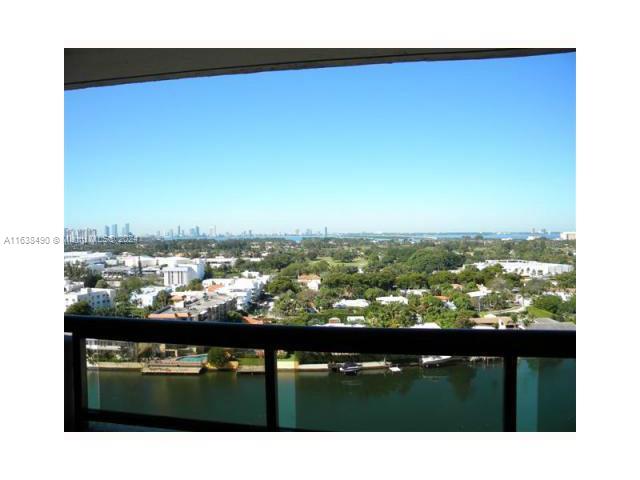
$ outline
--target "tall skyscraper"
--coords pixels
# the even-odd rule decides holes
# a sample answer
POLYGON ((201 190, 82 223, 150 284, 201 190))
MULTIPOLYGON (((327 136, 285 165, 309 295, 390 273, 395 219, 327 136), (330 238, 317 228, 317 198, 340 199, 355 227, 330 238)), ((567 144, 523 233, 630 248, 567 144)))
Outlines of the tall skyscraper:
POLYGON ((200 230, 199 226, 195 226, 194 230, 195 234, 195 236, 199 237, 200 235, 200 230))
POLYGON ((110 232, 109 227, 110 226, 106 225, 104 227, 104 235, 105 237, 109 237, 110 232))
POLYGON ((324 228, 324 236, 327 237, 328 235, 327 231, 328 232, 326 225, 324 228))
POLYGON ((123 235, 125 236, 129 236, 130 232, 130 224, 125 222, 123 235))
POLYGON ((177 227, 177 236, 180 237, 181 235, 181 228, 179 224, 177 227))
POLYGON ((111 228, 111 235, 114 237, 118 237, 118 228, 117 224, 113 224, 111 228))

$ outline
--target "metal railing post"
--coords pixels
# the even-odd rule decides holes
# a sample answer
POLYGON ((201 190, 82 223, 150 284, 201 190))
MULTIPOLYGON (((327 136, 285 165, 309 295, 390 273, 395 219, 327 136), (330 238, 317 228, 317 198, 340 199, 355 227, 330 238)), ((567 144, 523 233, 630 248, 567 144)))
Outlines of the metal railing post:
POLYGON ((265 368, 265 377, 267 430, 272 431, 276 431, 279 429, 278 408, 277 381, 277 350, 273 348, 267 348, 264 350, 265 368))
POLYGON ((85 431, 87 428, 87 422, 86 415, 88 404, 86 361, 86 339, 75 333, 72 336, 72 371, 73 393, 74 431, 85 431))
POLYGON ((508 432, 516 432, 517 408, 517 357, 510 355, 503 357, 504 367, 503 403, 503 431, 508 432))

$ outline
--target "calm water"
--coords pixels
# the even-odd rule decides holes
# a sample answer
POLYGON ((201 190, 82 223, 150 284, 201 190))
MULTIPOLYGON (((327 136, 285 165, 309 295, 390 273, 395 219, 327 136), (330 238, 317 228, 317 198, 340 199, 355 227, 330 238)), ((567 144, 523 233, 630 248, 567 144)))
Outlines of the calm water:
MULTIPOLYGON (((369 372, 350 377, 329 373, 308 373, 278 372, 281 426, 321 430, 377 431, 499 431, 502 427, 502 367, 500 363, 476 366, 464 363, 429 369, 406 367, 401 373, 369 372)), ((265 424, 264 375, 240 375, 230 372, 209 373, 198 376, 144 376, 136 372, 103 372, 89 371, 89 405, 93 408, 261 425, 265 424)), ((575 360, 520 360, 519 365, 518 400, 518 429, 531 431, 575 431, 575 360)))

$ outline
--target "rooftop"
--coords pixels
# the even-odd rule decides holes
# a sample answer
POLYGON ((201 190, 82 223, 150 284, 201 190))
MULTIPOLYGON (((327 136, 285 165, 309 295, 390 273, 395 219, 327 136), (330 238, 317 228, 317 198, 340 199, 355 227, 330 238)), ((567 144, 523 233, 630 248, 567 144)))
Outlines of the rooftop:
POLYGON ((513 323, 512 317, 502 316, 486 316, 482 317, 470 318, 469 321, 477 325, 495 325, 500 323, 507 324, 513 323))
POLYGON ((550 318, 536 318, 531 325, 528 326, 527 329, 532 330, 576 330, 576 324, 569 322, 560 322, 550 318))

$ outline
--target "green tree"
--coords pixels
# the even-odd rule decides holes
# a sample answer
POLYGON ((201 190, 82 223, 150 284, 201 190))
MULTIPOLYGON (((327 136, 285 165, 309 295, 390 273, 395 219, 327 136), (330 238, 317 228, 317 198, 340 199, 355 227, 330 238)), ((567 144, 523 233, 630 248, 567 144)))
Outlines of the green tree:
POLYGON ((572 271, 556 275, 554 278, 558 283, 558 286, 562 288, 576 288, 576 273, 575 268, 572 271))
POLYGON ((152 306, 152 310, 156 311, 166 307, 166 306, 170 305, 171 301, 171 294, 165 290, 161 290, 154 298, 152 306))
POLYGON ((202 281, 198 279, 192 279, 187 285, 180 287, 176 288, 176 291, 202 291, 203 289, 202 281))
POLYGON ((265 289, 269 294, 274 295, 278 295, 290 291, 296 293, 300 290, 299 284, 293 279, 281 276, 276 276, 273 280, 268 283, 265 289))
POLYGON ((429 284, 428 285, 427 275, 421 273, 413 272, 408 273, 399 275, 396 279, 396 284, 398 288, 405 289, 414 289, 427 288, 429 284))
POLYGON ((242 323, 243 319, 243 317, 241 313, 237 311, 231 311, 227 313, 226 317, 226 321, 232 323, 242 323))
POLYGON ((82 315, 90 315, 93 313, 93 309, 89 303, 85 301, 80 301, 71 305, 67 308, 65 313, 69 314, 82 315))
POLYGON ((554 295, 542 295, 534 300, 533 305, 534 307, 551 312, 551 313, 555 314, 559 313, 560 308, 563 302, 558 296, 554 295))
POLYGON ((215 274, 214 270, 210 264, 208 263, 206 263, 204 270, 204 279, 207 279, 214 278, 214 274, 215 274))
POLYGON ((305 307, 298 299, 295 293, 291 291, 287 291, 287 292, 281 295, 276 301, 274 305, 274 311, 279 315, 287 317, 296 315, 305 311, 305 307))
POLYGON ((576 295, 574 295, 567 301, 562 303, 560 307, 559 308, 559 312, 565 314, 575 314, 576 312, 576 295))
POLYGON ((457 293, 453 295, 451 300, 454 304, 458 310, 473 310, 473 305, 470 298, 466 294, 457 293))
POLYGON ((375 287, 373 288, 369 288, 365 290, 364 294, 364 298, 369 301, 373 302, 379 297, 384 296, 386 292, 380 288, 375 287))
POLYGON ((464 257, 446 249, 437 247, 435 248, 425 248, 416 252, 407 260, 406 264, 412 271, 430 274, 437 270, 451 270, 462 266, 464 261, 464 257))
POLYGON ((95 287, 97 283, 102 277, 89 268, 82 264, 76 264, 66 263, 64 269, 64 276, 70 280, 75 281, 81 281, 84 283, 84 287, 91 288, 95 287))
POLYGON ((209 349, 207 356, 208 363, 209 363, 219 368, 225 365, 232 357, 231 353, 227 349, 220 347, 213 347, 209 349))

